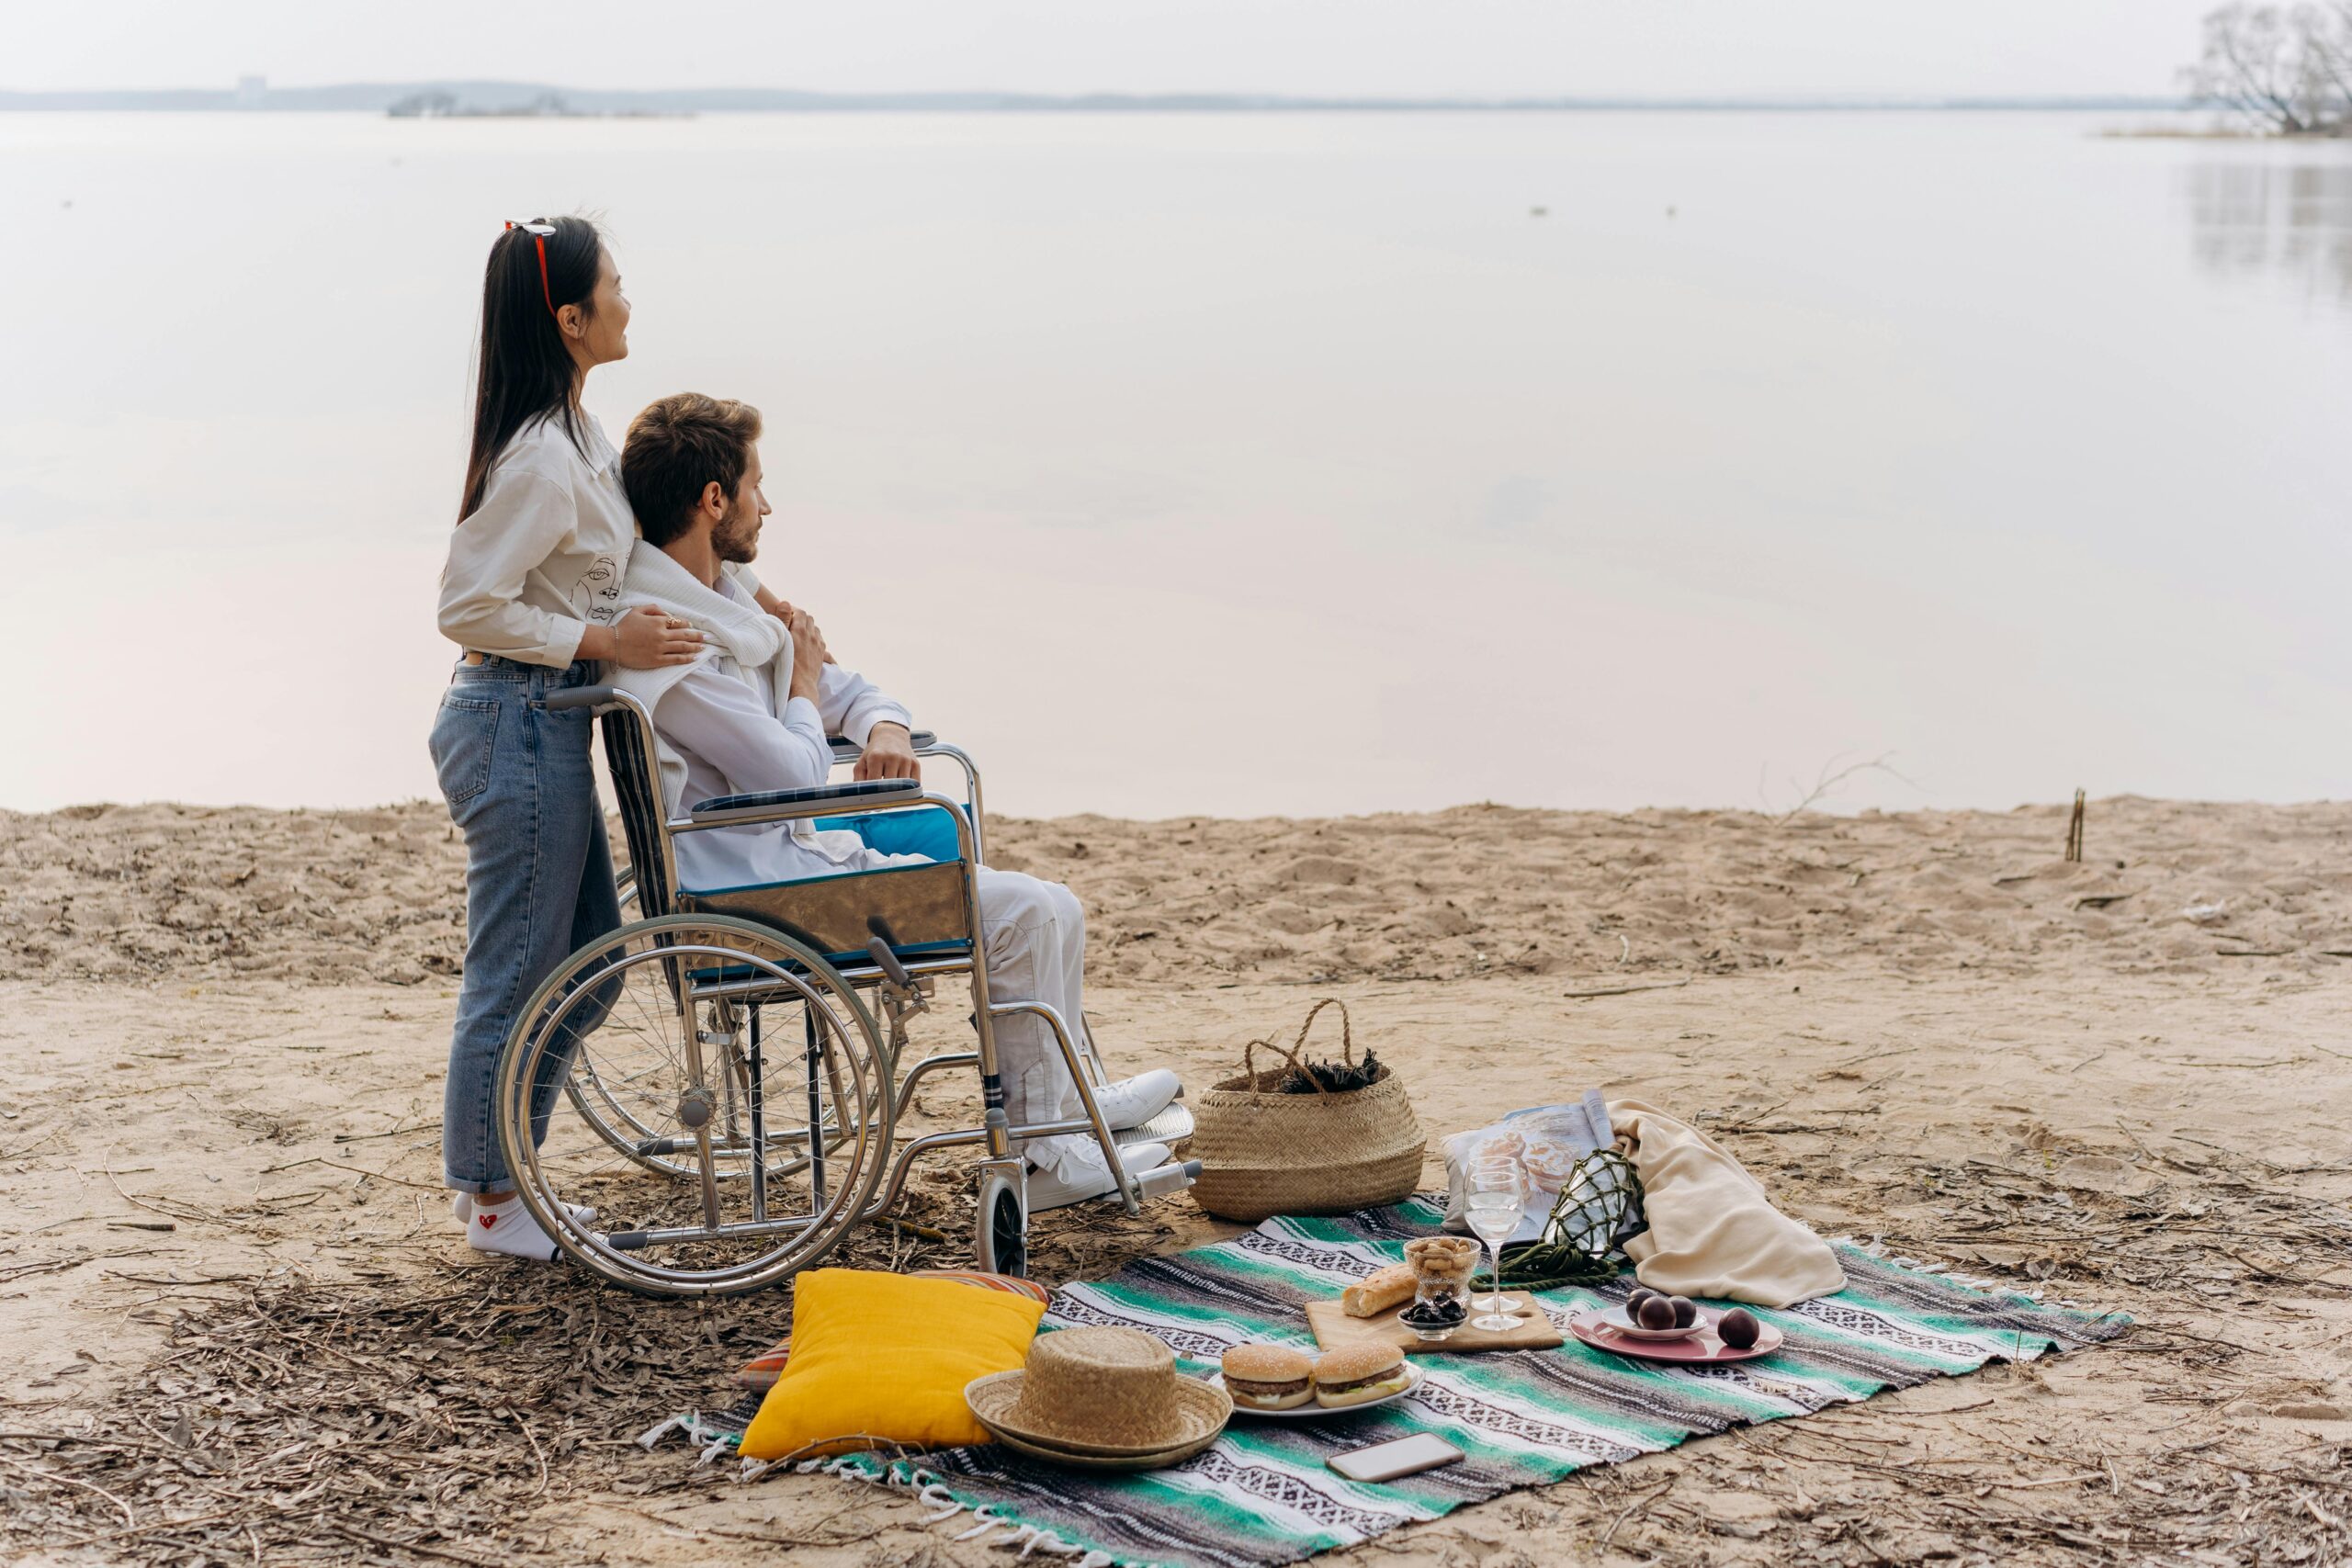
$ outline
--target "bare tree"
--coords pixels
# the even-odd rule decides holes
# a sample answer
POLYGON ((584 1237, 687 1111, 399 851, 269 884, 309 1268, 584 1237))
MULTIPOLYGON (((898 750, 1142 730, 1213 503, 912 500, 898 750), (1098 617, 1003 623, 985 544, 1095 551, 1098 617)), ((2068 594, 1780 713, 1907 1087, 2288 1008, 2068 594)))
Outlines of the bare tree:
POLYGON ((2183 73, 2187 86, 2199 97, 2262 130, 2287 136, 2342 135, 2352 131, 2352 0, 2291 6, 2255 5, 2240 0, 2210 13, 2204 20, 2204 43, 2199 62, 2183 73))
POLYGON ((2320 94, 2332 97, 2335 110, 2334 133, 2344 135, 2352 125, 2352 0, 2333 0, 2332 5, 2304 6, 2300 21, 2306 72, 2315 79, 2320 94))

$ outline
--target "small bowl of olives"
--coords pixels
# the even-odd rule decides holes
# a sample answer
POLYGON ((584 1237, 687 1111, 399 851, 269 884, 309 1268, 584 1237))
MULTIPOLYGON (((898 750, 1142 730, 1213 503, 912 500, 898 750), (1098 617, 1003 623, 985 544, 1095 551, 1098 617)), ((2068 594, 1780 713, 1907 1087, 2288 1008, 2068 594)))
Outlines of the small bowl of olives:
POLYGON ((1468 1317, 1467 1292, 1456 1289, 1451 1280, 1432 1274, 1420 1280, 1415 1300, 1399 1312, 1397 1319, 1425 1342, 1441 1341, 1452 1336, 1468 1317))
POLYGON ((1398 1320, 1426 1342, 1441 1341, 1451 1337, 1467 1318, 1468 1310, 1457 1298, 1447 1296, 1440 1299, 1411 1303, 1398 1314, 1398 1320))
POLYGON ((1632 1338, 1651 1341, 1665 1341, 1690 1337, 1714 1325, 1707 1314, 1688 1297, 1669 1296, 1643 1286, 1635 1286, 1623 1307, 1600 1314, 1601 1321, 1615 1332, 1632 1338))

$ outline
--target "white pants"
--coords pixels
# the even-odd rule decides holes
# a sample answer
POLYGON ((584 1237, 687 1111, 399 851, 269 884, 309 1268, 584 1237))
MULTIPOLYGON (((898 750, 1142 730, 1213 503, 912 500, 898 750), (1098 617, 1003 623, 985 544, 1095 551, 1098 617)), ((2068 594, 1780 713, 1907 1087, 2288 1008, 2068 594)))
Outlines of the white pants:
MULTIPOLYGON (((982 866, 977 872, 980 919, 992 1002, 1035 1001, 1054 1008, 1082 1054, 1090 1048, 1082 1021, 1081 999, 1085 936, 1082 908, 1066 886, 982 866)), ((1034 1013, 996 1018, 993 1027, 1007 1116, 1015 1126, 1071 1119, 1080 1113, 1080 1098, 1048 1022, 1034 1013)), ((1091 1135, 1016 1142, 1035 1166, 1052 1168, 1097 1146, 1091 1135)))

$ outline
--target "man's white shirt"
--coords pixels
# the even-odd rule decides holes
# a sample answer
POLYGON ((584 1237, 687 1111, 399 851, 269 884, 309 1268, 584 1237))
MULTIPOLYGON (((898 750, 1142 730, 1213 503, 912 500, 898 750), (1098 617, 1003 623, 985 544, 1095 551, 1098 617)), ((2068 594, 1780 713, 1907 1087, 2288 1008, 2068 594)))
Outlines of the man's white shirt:
MULTIPOLYGON (((818 703, 792 696, 777 710, 773 700, 788 689, 790 644, 786 637, 779 667, 746 668, 723 642, 660 692, 651 709, 659 740, 684 767, 683 784, 667 804, 675 816, 706 800, 727 795, 818 786, 827 783, 833 761, 827 735, 840 734, 864 746, 876 723, 912 724, 908 711, 854 671, 829 663, 821 672, 818 703)), ((686 888, 711 890, 815 876, 914 859, 871 852, 853 832, 815 830, 803 822, 789 831, 777 823, 682 834, 674 842, 680 880, 686 888)), ((755 578, 732 567, 721 571, 718 592, 757 615, 755 578)), ((672 786, 673 769, 663 769, 665 794, 672 786)))

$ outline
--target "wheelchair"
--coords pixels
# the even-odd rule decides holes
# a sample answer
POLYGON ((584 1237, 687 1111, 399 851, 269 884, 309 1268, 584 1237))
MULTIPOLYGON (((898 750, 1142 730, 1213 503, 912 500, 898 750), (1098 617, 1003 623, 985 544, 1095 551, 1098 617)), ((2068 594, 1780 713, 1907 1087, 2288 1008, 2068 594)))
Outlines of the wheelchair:
MULTIPOLYGON (((825 1258, 856 1225, 879 1218, 899 1201, 916 1159, 948 1149, 978 1148, 976 1266, 1022 1276, 1028 1261, 1025 1163, 1013 1145, 1019 1139, 1083 1134, 1099 1141, 1125 1210, 1191 1185, 1200 1163, 1176 1160, 1138 1175, 1124 1168, 1120 1144, 1187 1138, 1193 1119, 1180 1100, 1143 1126, 1114 1134, 1095 1098, 1106 1074, 1085 1029, 1042 1002, 993 999, 977 908, 983 827, 979 771, 966 754, 925 731, 912 737, 918 756, 955 761, 967 785, 961 802, 912 780, 864 781, 704 801, 673 820, 662 799, 651 716, 634 695, 605 685, 553 694, 549 708, 595 712, 631 863, 625 879, 640 918, 572 953, 536 990, 502 1050, 494 1087, 494 1123, 524 1205, 573 1261, 612 1283, 653 1295, 718 1296, 769 1287, 825 1258), (695 890, 679 886, 674 845, 683 834, 800 820, 864 832, 914 829, 943 852, 932 861, 748 887, 695 890), (1080 1116, 1031 1126, 1010 1123, 997 1065, 995 1023, 1023 1012, 1043 1019, 1078 1089, 1080 1116), (982 1087, 983 1125, 903 1136, 896 1130, 925 1077, 975 1066, 982 1087), (969 982, 977 1049, 933 1053, 908 1065, 907 1019, 927 1009, 943 976, 969 982), (558 1124, 560 1100, 577 1118, 558 1124)), ((854 761, 858 748, 836 737, 835 761, 854 761)))

